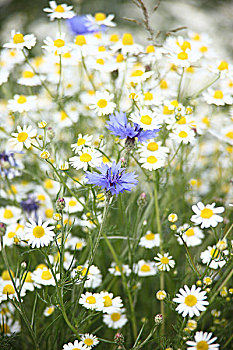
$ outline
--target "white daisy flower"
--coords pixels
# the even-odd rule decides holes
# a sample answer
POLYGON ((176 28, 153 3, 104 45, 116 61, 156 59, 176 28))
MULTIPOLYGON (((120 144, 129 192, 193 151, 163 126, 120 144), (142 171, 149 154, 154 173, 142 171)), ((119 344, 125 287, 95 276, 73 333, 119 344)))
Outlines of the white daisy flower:
POLYGON ((142 237, 141 238, 139 244, 141 246, 150 249, 156 246, 158 247, 160 244, 160 239, 159 234, 155 234, 150 231, 148 231, 145 233, 147 234, 142 237))
POLYGON ((13 99, 8 100, 8 108, 10 111, 22 113, 23 112, 27 112, 27 111, 35 109, 35 102, 37 98, 36 96, 28 96, 15 94, 13 99))
POLYGON ((229 104, 229 105, 233 104, 233 99, 230 93, 226 91, 227 92, 220 90, 214 90, 213 88, 209 88, 207 91, 203 92, 203 96, 205 101, 209 104, 214 104, 218 106, 224 106, 225 104, 229 104))
POLYGON ((192 210, 193 210, 195 214, 191 217, 191 221, 195 223, 197 225, 201 225, 201 228, 217 227, 218 223, 223 221, 223 218, 217 214, 223 213, 225 209, 222 207, 215 208, 215 203, 205 205, 201 202, 196 203, 198 204, 192 206, 192 210))
POLYGON ((83 206, 79 203, 75 197, 64 197, 66 205, 65 209, 71 214, 72 214, 78 211, 82 211, 83 210, 83 206))
POLYGON ((141 155, 140 153, 139 163, 142 163, 142 167, 151 171, 154 170, 158 169, 165 166, 165 158, 157 158, 156 156, 146 153, 142 153, 141 155))
POLYGON ((67 4, 63 4, 57 5, 56 1, 49 1, 49 4, 50 8, 44 8, 43 11, 48 13, 48 16, 50 19, 52 21, 56 19, 69 19, 75 16, 74 10, 73 12, 72 10, 73 6, 68 6, 67 4))
POLYGON ((164 98, 159 92, 160 91, 153 90, 149 90, 151 91, 146 91, 141 94, 139 98, 140 103, 145 106, 152 106, 152 105, 156 106, 160 106, 163 102, 164 98))
POLYGON ((154 276, 157 272, 157 268, 155 262, 151 261, 146 261, 142 259, 143 260, 138 261, 138 263, 134 264, 134 272, 139 275, 138 276, 142 277, 147 276, 154 276))
POLYGON ((42 217, 40 216, 37 223, 30 218, 30 220, 29 218, 30 223, 27 222, 25 226, 25 240, 27 240, 28 244, 32 246, 32 248, 36 247, 37 248, 45 246, 48 246, 51 241, 53 241, 55 234, 52 230, 56 227, 54 226, 47 226, 50 224, 50 220, 46 221, 43 224, 42 219, 42 217))
POLYGON ((133 122, 138 124, 145 130, 150 130, 159 129, 161 126, 161 120, 157 117, 155 113, 146 108, 142 108, 144 109, 140 109, 140 111, 137 111, 131 114, 129 119, 133 122))
POLYGON ((189 67, 195 62, 199 60, 201 56, 201 53, 195 50, 191 50, 187 48, 185 51, 181 50, 178 46, 177 49, 176 48, 175 52, 169 52, 168 60, 170 62, 178 67, 182 67, 185 68, 189 67))
MULTIPOLYGON (((21 209, 18 208, 13 206, 7 206, 5 207, 1 207, 0 210, 0 221, 8 225, 14 224, 16 225, 18 224, 15 224, 17 220, 18 220, 21 215, 21 209)), ((8 230, 12 230, 14 228, 10 227, 9 226, 8 230)))
POLYGON ((32 274, 31 276, 36 285, 46 285, 44 286, 50 285, 55 286, 55 280, 53 276, 51 271, 45 266, 44 268, 42 265, 42 268, 38 267, 37 268, 32 274))
POLYGON ((182 143, 181 142, 184 144, 193 143, 195 140, 195 134, 194 130, 193 130, 186 126, 181 127, 181 126, 177 127, 176 127, 170 135, 170 138, 174 140, 178 143, 182 143))
POLYGON ((172 258, 172 256, 169 256, 169 253, 165 253, 161 254, 159 253, 158 252, 157 257, 154 258, 156 262, 155 262, 157 266, 160 271, 170 271, 171 268, 174 268, 175 264, 175 262, 172 258))
POLYGON ((82 294, 79 300, 79 304, 83 305, 86 309, 96 310, 98 311, 102 311, 104 306, 104 301, 102 297, 99 293, 95 293, 87 292, 84 294, 82 294))
MULTIPOLYGON (((94 288, 92 289, 99 287, 102 282, 102 275, 100 270, 97 266, 93 265, 91 265, 88 271, 87 278, 87 279, 84 285, 85 288, 94 288)), ((78 266, 72 273, 72 277, 75 277, 76 273, 76 271, 82 269, 81 274, 83 278, 86 274, 88 266, 88 263, 87 263, 82 267, 83 266, 78 266)))
POLYGON ((167 155, 169 152, 169 148, 167 147, 161 146, 162 142, 160 141, 155 142, 155 140, 154 139, 150 139, 145 142, 142 142, 142 143, 138 145, 138 151, 140 154, 147 153, 159 157, 157 158, 162 158, 167 157, 167 155))
MULTIPOLYGON (((0 303, 8 299, 8 298, 10 299, 14 298, 18 299, 14 286, 11 280, 2 280, 0 284, 0 303)), ((23 286, 20 293, 20 297, 24 297, 26 293, 25 294, 25 289, 23 286)), ((19 280, 16 280, 15 283, 16 283, 16 287, 19 287, 19 280)))
POLYGON ((62 350, 86 350, 88 349, 86 345, 84 345, 82 341, 75 340, 74 343, 69 342, 68 344, 64 344, 62 350))
POLYGON ((188 346, 187 350, 218 350, 220 345, 218 344, 213 344, 217 338, 218 337, 210 338, 212 337, 212 333, 210 333, 199 331, 201 332, 196 332, 194 336, 194 341, 187 341, 186 343, 188 346))
POLYGON ((23 34, 19 32, 15 32, 14 29, 11 33, 12 41, 8 43, 6 43, 2 46, 11 49, 21 50, 25 48, 30 49, 35 46, 36 42, 36 37, 32 34, 23 35, 23 34))
POLYGON ((91 348, 99 344, 99 341, 96 336, 95 336, 91 334, 85 333, 86 334, 81 335, 81 342, 84 343, 82 344, 87 346, 87 350, 93 349, 91 348))
POLYGON ((44 41, 45 45, 42 46, 42 49, 43 48, 50 53, 55 53, 58 55, 64 54, 70 51, 71 49, 71 48, 70 44, 66 44, 65 39, 65 33, 57 33, 56 35, 56 39, 54 40, 50 37, 48 35, 44 41))
POLYGON ((22 72, 22 76, 17 81, 18 84, 28 86, 34 86, 41 85, 41 81, 42 77, 39 78, 32 70, 25 70, 22 72))
POLYGON ((77 142, 75 144, 71 144, 71 149, 76 153, 85 146, 87 147, 91 146, 91 142, 93 137, 93 135, 89 135, 87 134, 83 136, 81 135, 83 134, 79 134, 78 137, 77 142))
MULTIPOLYGON (((140 67, 140 69, 134 69, 129 75, 126 79, 127 82, 131 84, 131 83, 136 84, 141 83, 150 78, 154 73, 153 71, 145 71, 145 69, 144 67, 140 67)), ((148 95, 145 96, 149 97, 148 95)))
POLYGON ((138 53, 143 51, 143 47, 141 45, 137 44, 134 43, 134 40, 132 34, 128 33, 124 33, 121 41, 119 41, 114 45, 111 48, 113 52, 118 52, 116 51, 121 50, 121 52, 124 56, 128 54, 128 53, 133 54, 138 54, 138 53))
MULTIPOLYGON (((6 233, 3 237, 3 246, 12 246, 13 244, 17 244, 20 242, 21 238, 23 235, 24 226, 17 223, 12 224, 8 225, 7 224, 7 229, 6 233)), ((1 208, 0 210, 1 212, 1 208)))
POLYGON ((205 300, 207 298, 206 293, 205 291, 201 291, 201 289, 199 286, 198 288, 194 285, 192 285, 191 289, 186 285, 185 284, 184 289, 182 288, 179 289, 179 293, 176 294, 176 298, 173 299, 173 301, 179 304, 175 310, 179 312, 177 313, 182 313, 182 317, 186 317, 188 314, 191 319, 194 315, 196 316, 200 316, 200 312, 205 311, 207 307, 205 306, 209 304, 209 302, 205 300))
POLYGON ((108 314, 104 315, 103 317, 103 321, 109 328, 116 329, 122 328, 127 322, 128 321, 126 316, 123 312, 126 310, 124 309, 108 314))
POLYGON ((100 30, 101 28, 101 26, 114 27, 117 25, 113 22, 112 21, 115 16, 114 14, 109 14, 106 18, 106 16, 104 13, 100 12, 97 13, 96 12, 94 17, 91 15, 90 14, 86 15, 87 21, 86 26, 91 30, 95 30, 93 31, 100 30))
POLYGON ((83 249, 86 245, 86 243, 85 239, 77 237, 72 237, 68 239, 67 247, 71 249, 72 250, 78 250, 78 251, 83 249))
POLYGON ((98 91, 96 91, 95 97, 93 101, 93 104, 90 105, 89 108, 94 110, 98 115, 99 116, 111 114, 114 110, 116 106, 116 104, 110 101, 114 98, 114 94, 110 94, 106 91, 102 92, 98 91))
MULTIPOLYGON (((121 272, 119 266, 118 266, 113 262, 112 261, 110 269, 109 267, 108 270, 108 271, 115 276, 121 276, 121 272)), ((122 264, 122 270, 125 275, 128 276, 131 274, 131 270, 127 264, 122 264)))
POLYGON ((112 293, 102 291, 100 294, 102 297, 104 301, 104 306, 102 312, 104 313, 111 314, 114 312, 118 312, 123 306, 122 300, 121 297, 118 296, 114 298, 112 293))
POLYGON ((224 256, 229 254, 228 250, 226 250, 220 251, 215 245, 213 246, 208 246, 208 247, 205 251, 201 253, 200 257, 202 261, 202 263, 208 265, 210 268, 215 269, 222 268, 226 263, 226 259, 225 261, 224 256))
POLYGON ((33 291, 34 289, 34 282, 32 278, 32 272, 28 271, 29 272, 25 272, 23 275, 22 281, 24 281, 23 286, 25 290, 33 291))
POLYGON ((8 336, 12 335, 14 333, 20 333, 21 331, 21 327, 19 322, 17 321, 15 321, 11 318, 7 318, 2 315, 1 318, 1 325, 0 323, 1 328, 1 332, 3 332, 6 337, 6 335, 8 336))
POLYGON ((96 167, 100 165, 101 161, 101 156, 99 152, 93 148, 89 148, 85 147, 83 149, 78 151, 78 156, 71 157, 69 160, 72 167, 76 169, 83 169, 85 172, 87 169, 89 164, 92 167, 96 167))
POLYGON ((43 313, 43 315, 47 317, 51 315, 55 310, 55 306, 51 305, 51 306, 46 307, 43 313))
MULTIPOLYGON (((188 247, 193 247, 201 244, 204 237, 204 235, 202 231, 199 227, 190 227, 190 225, 188 224, 184 224, 184 225, 178 228, 177 231, 177 232, 182 233, 182 237, 188 247)), ((179 236, 177 239, 180 245, 181 244, 182 246, 183 242, 182 240, 179 236)))
POLYGON ((8 78, 10 73, 7 69, 0 67, 0 86, 8 81, 8 78))

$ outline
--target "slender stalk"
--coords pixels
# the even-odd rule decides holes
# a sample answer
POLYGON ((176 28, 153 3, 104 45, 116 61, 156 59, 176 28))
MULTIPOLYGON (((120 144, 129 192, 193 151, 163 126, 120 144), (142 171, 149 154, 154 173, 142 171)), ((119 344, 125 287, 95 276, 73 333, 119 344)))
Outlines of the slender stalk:
POLYGON ((183 67, 179 82, 178 89, 177 97, 177 101, 179 101, 180 97, 181 89, 182 82, 185 70, 184 67, 183 67))
POLYGON ((183 235, 180 235, 181 241, 182 239, 183 244, 185 247, 187 254, 189 257, 191 263, 198 276, 201 277, 201 274, 198 270, 189 251, 188 247, 182 236, 183 235))
POLYGON ((81 60, 81 61, 85 72, 89 81, 91 84, 94 91, 96 91, 96 88, 92 78, 91 79, 90 73, 89 73, 86 65, 85 60, 83 56, 83 54, 81 60))

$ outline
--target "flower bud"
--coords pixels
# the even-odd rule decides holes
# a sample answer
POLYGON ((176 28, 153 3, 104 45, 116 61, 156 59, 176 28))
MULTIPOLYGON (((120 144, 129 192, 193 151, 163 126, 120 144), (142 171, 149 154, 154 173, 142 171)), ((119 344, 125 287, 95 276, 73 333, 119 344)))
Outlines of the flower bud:
POLYGON ((137 203, 138 206, 143 208, 146 204, 147 203, 146 194, 145 192, 142 192, 138 198, 137 203))
POLYGON ((159 290, 156 294, 156 298, 161 301, 165 299, 167 294, 166 293, 164 290, 159 290))
POLYGON ((157 314, 154 319, 156 325, 158 325, 162 324, 163 320, 163 315, 161 314, 157 314))
POLYGON ((56 210, 58 211, 62 211, 65 207, 65 202, 64 198, 60 198, 60 196, 56 202, 56 210))
POLYGON ((50 153, 46 150, 43 150, 40 155, 41 158, 44 159, 48 159, 50 157, 50 153))
POLYGON ((170 222, 175 223, 178 219, 178 218, 177 214, 173 213, 171 213, 170 215, 169 213, 168 220, 170 222))
POLYGON ((55 137, 55 133, 53 129, 50 127, 48 127, 47 130, 47 135, 50 140, 51 140, 55 137))
POLYGON ((6 232, 6 224, 2 222, 0 222, 0 236, 4 236, 6 232))
POLYGON ((124 342, 124 337, 122 333, 116 333, 114 337, 114 341, 119 345, 123 344, 124 342))
POLYGON ((42 129, 46 127, 47 126, 47 122, 43 120, 39 122, 38 123, 38 127, 42 129))

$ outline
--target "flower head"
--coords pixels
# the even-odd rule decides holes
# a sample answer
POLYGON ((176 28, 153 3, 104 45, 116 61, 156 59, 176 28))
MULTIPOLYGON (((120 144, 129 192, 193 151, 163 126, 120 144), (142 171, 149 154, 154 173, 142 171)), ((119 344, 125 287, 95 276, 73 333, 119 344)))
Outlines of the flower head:
POLYGON ((91 173, 92 172, 86 172, 86 178, 88 179, 88 183, 97 186, 101 187, 107 191, 110 191, 112 195, 117 195, 125 191, 130 191, 137 183, 136 177, 135 173, 125 173, 125 168, 121 168, 121 163, 113 162, 112 166, 102 163, 97 169, 100 173, 95 172, 91 173))

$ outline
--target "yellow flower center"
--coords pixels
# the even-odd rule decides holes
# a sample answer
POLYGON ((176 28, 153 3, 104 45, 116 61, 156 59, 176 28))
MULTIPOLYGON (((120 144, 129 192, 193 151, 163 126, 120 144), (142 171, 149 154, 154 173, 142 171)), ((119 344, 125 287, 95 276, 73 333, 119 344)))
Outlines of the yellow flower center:
POLYGON ((66 112, 62 110, 61 113, 61 121, 63 121, 67 119, 68 117, 67 113, 66 112))
POLYGON ((98 107, 101 108, 105 108, 107 105, 107 101, 104 99, 100 99, 97 103, 98 107))
POLYGON ((75 44, 81 46, 86 45, 86 39, 84 35, 77 35, 76 37, 75 44))
POLYGON ((14 232, 9 232, 7 235, 8 238, 12 238, 17 234, 14 232))
POLYGON ((33 230, 33 233, 34 237, 39 238, 43 237, 45 235, 45 231, 43 227, 41 226, 35 226, 33 230))
POLYGON ((210 252, 211 257, 214 259, 218 258, 220 254, 219 250, 215 248, 212 248, 210 252))
POLYGON ((57 48, 62 47, 65 45, 65 41, 61 39, 58 39, 54 40, 54 46, 59 47, 57 48))
POLYGON ((129 33, 124 33, 122 39, 122 44, 125 45, 133 45, 134 43, 133 36, 129 33))
POLYGON ((164 106, 163 110, 163 114, 165 115, 169 115, 173 114, 173 111, 171 110, 169 110, 168 106, 164 106))
POLYGON ((210 121, 208 117, 206 116, 202 118, 202 122, 207 126, 211 125, 210 124, 210 121))
POLYGON ((221 90, 217 90, 214 92, 214 96, 213 97, 217 99, 223 99, 224 96, 222 91, 221 90))
POLYGON ((152 121, 152 118, 148 115, 145 115, 141 116, 140 122, 146 125, 151 125, 152 121))
POLYGON ((208 219, 212 217, 214 213, 213 214, 213 210, 208 208, 203 208, 205 209, 201 210, 201 214, 200 216, 205 219, 208 219))
POLYGON ((86 298, 86 302, 89 304, 95 304, 96 302, 96 298, 93 296, 89 296, 86 298))
POLYGON ((190 228, 185 232, 186 236, 190 237, 195 235, 194 230, 194 228, 190 228))
POLYGON ((35 74, 31 71, 25 71, 22 73, 22 77, 28 79, 26 78, 30 78, 34 77, 35 74))
POLYGON ((15 34, 13 38, 13 42, 16 44, 23 43, 24 42, 24 38, 23 34, 19 33, 15 34))
POLYGON ((17 103, 22 104, 26 103, 27 100, 25 96, 23 95, 19 96, 19 98, 17 99, 17 103))
POLYGON ((20 132, 17 137, 17 139, 19 142, 23 142, 28 138, 28 134, 25 132, 20 132))
POLYGON ((201 341, 196 344, 196 349, 199 350, 208 350, 209 348, 208 343, 205 341, 201 341))
POLYGON ((37 264, 36 270, 39 269, 47 268, 48 267, 44 264, 39 264, 38 266, 37 264))
POLYGON ((87 153, 83 153, 80 157, 80 161, 85 162, 90 162, 92 159, 91 155, 90 155, 87 153))
POLYGON ((157 158, 153 156, 149 156, 148 158, 147 156, 147 162, 151 164, 155 164, 157 162, 157 158))
POLYGON ((122 54, 118 54, 116 58, 116 62, 119 63, 123 61, 124 61, 124 56, 122 54))
MULTIPOLYGON (((49 315, 53 313, 54 309, 54 307, 49 307, 47 311, 47 312, 49 315)), ((74 349, 73 348, 73 350, 74 350, 74 349)))
POLYGON ((177 121, 177 124, 182 125, 186 124, 186 118, 184 116, 180 116, 182 117, 177 121))
POLYGON ((109 159, 105 156, 102 157, 102 162, 105 164, 109 163, 109 159))
POLYGON ((141 267, 141 271, 144 272, 149 272, 151 269, 150 265, 146 264, 143 264, 141 267))
POLYGON ((164 264, 168 264, 169 263, 169 259, 166 257, 162 257, 160 260, 161 263, 164 264))
POLYGON ((96 60, 96 63, 102 65, 104 65, 105 61, 101 58, 100 58, 96 60))
POLYGON ((82 138, 79 138, 77 142, 77 145, 80 146, 85 144, 86 140, 82 138))
POLYGON ((208 51, 208 47, 207 46, 203 46, 199 48, 199 51, 202 53, 204 53, 208 51))
POLYGON ((92 339, 88 338, 84 340, 84 344, 88 346, 89 346, 93 345, 94 341, 92 339))
POLYGON ((47 208, 45 211, 45 216, 48 218, 52 218, 53 216, 53 209, 51 208, 47 208))
POLYGON ((14 294, 15 293, 15 289, 14 288, 11 284, 8 284, 4 286, 3 290, 3 294, 14 294))
POLYGON ((81 249, 83 244, 81 243, 83 242, 78 242, 77 244, 76 242, 76 247, 77 249, 81 249))
POLYGON ((228 63, 225 61, 221 61, 218 67, 218 70, 223 71, 224 70, 228 70, 228 63))
POLYGON ((190 49, 191 51, 191 46, 190 42, 186 41, 184 41, 182 45, 179 45, 182 50, 185 51, 186 49, 190 49))
POLYGON ((141 70, 138 70, 134 71, 131 75, 132 77, 136 77, 141 76, 145 73, 141 70))
POLYGON ((45 280, 50 280, 52 277, 52 275, 49 270, 45 270, 47 271, 43 271, 41 275, 41 278, 45 280))
POLYGON ((152 45, 148 45, 146 48, 146 53, 151 53, 155 52, 155 47, 152 45))
POLYGON ((197 298, 193 295, 190 295, 186 296, 184 301, 187 306, 191 307, 195 305, 196 305, 197 301, 197 298))
POLYGON ((73 206, 72 207, 76 205, 78 203, 74 200, 72 198, 69 202, 69 206, 73 206))
MULTIPOLYGON (((30 283, 34 282, 33 281, 31 276, 31 272, 29 271, 26 275, 25 282, 30 283)), ((25 278, 25 273, 24 276, 25 278)))
POLYGON ((104 301, 104 307, 108 307, 112 306, 112 300, 108 295, 103 297, 104 301))
POLYGON ((55 10, 56 12, 60 12, 61 13, 65 12, 65 10, 63 6, 62 5, 58 5, 55 10))
POLYGON ((180 131, 182 132, 179 132, 178 136, 182 138, 187 138, 188 134, 188 133, 184 131, 180 131))
POLYGON ((15 57, 16 55, 16 51, 12 50, 9 52, 9 53, 11 57, 15 57))
POLYGON ((225 136, 231 139, 233 139, 233 131, 228 131, 230 132, 227 132, 225 136))
POLYGON ((197 33, 195 33, 192 38, 192 40, 196 41, 200 41, 200 35, 197 33))
POLYGON ((146 240, 150 240, 149 241, 154 239, 155 238, 155 234, 151 233, 149 233, 145 235, 146 240))
POLYGON ((95 16, 95 20, 98 21, 104 21, 106 19, 106 15, 104 13, 100 12, 98 13, 96 13, 95 16))
POLYGON ((183 60, 187 60, 188 58, 188 54, 185 52, 180 52, 177 56, 178 59, 183 60))
POLYGON ((3 324, 1 324, 0 328, 2 333, 6 334, 10 333, 10 327, 5 323, 3 324))
POLYGON ((153 100, 153 94, 151 92, 148 92, 144 93, 144 99, 145 101, 149 101, 153 100))
POLYGON ((195 72, 195 68, 191 66, 186 68, 186 72, 190 73, 194 73, 195 72))
POLYGON ((119 313, 112 313, 111 316, 112 321, 116 322, 120 320, 121 316, 121 314, 119 313))
POLYGON ((99 52, 105 52, 106 50, 105 46, 99 46, 98 49, 99 52))
POLYGON ((12 210, 8 209, 5 209, 4 212, 3 217, 6 219, 10 219, 14 217, 12 210))
POLYGON ((111 35, 109 40, 112 42, 118 42, 119 40, 119 35, 117 34, 113 34, 111 35))
POLYGON ((160 83, 160 88, 163 89, 167 89, 168 88, 168 84, 167 84, 166 80, 161 80, 160 83))
MULTIPOLYGON (((64 58, 71 58, 71 53, 69 52, 66 53, 61 56, 64 58)), ((71 86, 72 86, 72 85, 71 84, 71 86)))
MULTIPOLYGON (((8 270, 4 270, 2 273, 1 278, 2 276, 2 279, 6 281, 7 280, 11 280, 11 278, 8 270)), ((14 274, 12 270, 11 273, 14 278, 14 274)))

